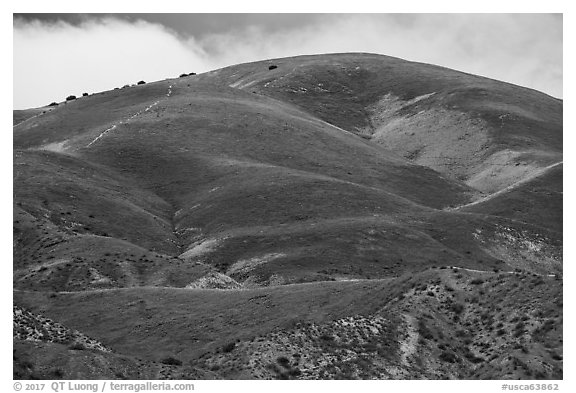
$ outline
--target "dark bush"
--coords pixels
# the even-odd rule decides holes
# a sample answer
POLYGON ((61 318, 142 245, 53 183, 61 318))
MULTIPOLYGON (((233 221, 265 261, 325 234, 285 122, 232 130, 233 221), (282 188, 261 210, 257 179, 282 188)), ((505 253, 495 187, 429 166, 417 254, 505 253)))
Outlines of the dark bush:
POLYGON ((458 303, 452 303, 450 306, 450 308, 453 312, 457 314, 461 314, 464 310, 464 306, 462 304, 458 303))
POLYGON ((67 101, 75 100, 76 98, 76 96, 75 95, 71 95, 67 97, 66 100, 67 101))
POLYGON ((456 355, 453 353, 448 351, 444 351, 439 355, 439 359, 443 361, 451 363, 455 363, 457 359, 456 355))
POLYGON ((534 375, 535 377, 535 379, 546 379, 547 377, 547 375, 543 372, 539 370, 537 370, 534 375))
POLYGON ((553 329, 555 324, 555 321, 551 319, 547 319, 537 330, 537 331, 545 333, 553 329))
POLYGON ((236 346, 235 342, 231 342, 223 346, 222 350, 224 351, 222 352, 228 353, 232 351, 236 346))
POLYGON ((517 323, 514 328, 514 335, 515 337, 519 337, 523 335, 525 331, 525 325, 523 321, 521 321, 517 323))
POLYGON ((69 347, 69 349, 74 350, 85 350, 86 348, 84 344, 79 342, 73 342, 69 347))
POLYGON ((49 106, 58 106, 59 104, 55 102, 53 102, 48 105, 49 106))
POLYGON ((142 80, 138 82, 137 81, 137 85, 141 85, 146 84, 146 82, 142 80))
POLYGON ((282 366, 286 367, 290 363, 289 359, 283 356, 281 356, 277 358, 277 362, 282 366))
POLYGON ((270 70, 276 69, 278 67, 275 65, 271 65, 267 68, 270 70))
POLYGON ((554 351, 552 350, 550 350, 549 353, 552 358, 552 359, 557 360, 559 361, 563 359, 563 357, 554 351))
POLYGON ((184 73, 179 75, 180 78, 186 77, 189 75, 184 73))
POLYGON ((470 284, 475 285, 479 285, 484 283, 483 279, 477 278, 472 280, 471 279, 470 284))
POLYGON ((334 341, 334 337, 331 335, 326 334, 322 334, 320 337, 321 340, 328 341, 334 341))
POLYGON ((161 360, 161 363, 168 365, 175 365, 179 366, 182 365, 182 361, 179 360, 173 357, 168 357, 161 360))
POLYGON ((431 331, 428 327, 423 320, 419 320, 418 323, 418 330, 420 335, 425 339, 429 340, 434 338, 434 337, 431 331))
POLYGON ((89 95, 89 94, 85 92, 85 93, 82 94, 83 97, 85 97, 89 95))
POLYGON ((192 72, 188 74, 188 76, 192 76, 197 74, 194 72, 192 72))

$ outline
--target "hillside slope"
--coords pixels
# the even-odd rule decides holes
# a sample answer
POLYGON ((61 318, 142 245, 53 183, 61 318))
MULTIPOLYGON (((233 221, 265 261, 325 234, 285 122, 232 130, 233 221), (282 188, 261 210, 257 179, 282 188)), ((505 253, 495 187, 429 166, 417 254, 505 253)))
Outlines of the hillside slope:
POLYGON ((562 379, 562 281, 528 274, 469 272, 463 269, 433 269, 391 280, 365 280, 353 282, 325 282, 277 286, 252 290, 208 290, 159 288, 104 290, 46 295, 38 292, 15 292, 15 301, 32 310, 42 309, 53 319, 98 338, 103 344, 129 357, 139 357, 143 363, 159 362, 168 357, 178 359, 184 366, 215 373, 226 379, 264 378, 269 379, 374 379, 471 379, 562 379), (70 309, 80 305, 78 312, 70 313, 70 309))
POLYGON ((99 377, 308 378, 555 378, 562 374, 561 333, 546 324, 550 318, 561 326, 562 228, 562 102, 532 90, 429 65, 369 54, 340 54, 298 57, 243 64, 207 73, 92 94, 54 107, 15 113, 15 118, 28 118, 14 126, 13 276, 15 305, 93 337, 113 352, 83 356, 63 342, 34 341, 15 335, 15 369, 21 377, 51 376, 50 362, 57 362, 63 375, 72 378, 99 377), (496 334, 519 322, 495 323, 532 295, 539 298, 518 316, 528 327, 519 336, 496 334), (295 352, 315 358, 279 360, 282 345, 296 335, 295 352), (424 317, 431 331, 461 336, 453 349, 439 334, 418 330, 424 317), (470 303, 463 314, 453 311, 453 303, 470 303), (488 353, 483 353, 488 337, 499 344, 488 353), (486 313, 493 313, 490 325, 476 321, 486 313), (484 302, 470 301, 472 292, 486 297, 484 302), (418 342, 432 334, 435 344, 418 342), (367 351, 352 350, 356 340, 367 351), (123 367, 122 375, 112 375, 114 367, 123 367), (376 345, 381 339, 391 343, 387 348, 376 345), (181 359, 182 365, 171 364, 171 356, 181 359), (523 348, 513 345, 522 336, 523 348), (255 362, 263 354, 267 364, 255 362), (329 329, 334 339, 323 337, 329 329))
POLYGON ((200 76, 206 80, 269 96, 295 104, 325 121, 374 141, 419 164, 430 167, 455 179, 461 180, 480 191, 490 193, 514 183, 536 169, 562 160, 562 101, 533 90, 436 66, 411 62, 386 56, 353 53, 316 56, 304 56, 250 63, 214 71, 200 76), (271 64, 277 66, 272 70, 268 69, 271 64))

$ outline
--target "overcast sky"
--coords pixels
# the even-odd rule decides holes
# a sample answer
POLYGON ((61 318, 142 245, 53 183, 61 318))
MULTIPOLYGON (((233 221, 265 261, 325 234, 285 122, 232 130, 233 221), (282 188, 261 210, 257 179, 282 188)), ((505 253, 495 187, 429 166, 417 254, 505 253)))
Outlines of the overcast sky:
POLYGON ((341 52, 368 52, 394 56, 409 60, 435 64, 536 89, 562 99, 562 15, 545 14, 15 14, 13 43, 14 89, 14 109, 43 106, 53 101, 61 101, 70 94, 78 95, 106 90, 143 80, 151 81, 174 77, 185 72, 202 72, 238 63, 295 55, 341 52))

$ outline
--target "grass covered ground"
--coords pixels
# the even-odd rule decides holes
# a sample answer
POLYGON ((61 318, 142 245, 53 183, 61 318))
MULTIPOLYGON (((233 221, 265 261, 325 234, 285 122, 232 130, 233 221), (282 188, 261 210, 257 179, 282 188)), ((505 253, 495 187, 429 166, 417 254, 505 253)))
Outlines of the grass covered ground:
POLYGON ((14 112, 14 299, 17 306, 102 342, 112 353, 83 352, 48 338, 15 340, 15 374, 23 378, 57 376, 75 378, 99 377, 282 378, 554 378, 562 375, 561 291, 562 261, 562 102, 531 90, 439 67, 368 54, 342 54, 290 58, 243 64, 203 74, 98 93, 52 107, 14 112), (119 375, 109 374, 114 367, 125 370, 119 375), (447 265, 470 270, 453 272, 447 265))

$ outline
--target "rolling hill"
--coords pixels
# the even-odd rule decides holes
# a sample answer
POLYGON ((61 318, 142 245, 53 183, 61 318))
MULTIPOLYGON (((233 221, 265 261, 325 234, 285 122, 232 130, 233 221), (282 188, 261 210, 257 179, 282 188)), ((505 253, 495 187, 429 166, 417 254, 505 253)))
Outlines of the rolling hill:
MULTIPOLYGON (((444 68, 372 54, 335 54, 287 58, 237 65, 215 71, 102 92, 47 108, 14 112, 14 305, 88 335, 110 349, 101 372, 89 376, 111 378, 110 370, 125 363, 124 376, 194 378, 561 378, 562 168, 562 101, 532 90, 444 68), (294 358, 279 360, 290 334, 303 338, 294 358), (517 313, 518 321, 498 322, 529 295, 537 299, 517 313), (435 332, 462 334, 453 349, 435 332), (496 347, 485 353, 486 340, 479 334, 497 341, 496 347), (513 360, 506 351, 523 341, 513 360), (156 363, 176 356, 181 364, 156 363), (236 346, 254 358, 237 357, 236 346), (477 325, 477 315, 491 322, 477 325), (267 364, 254 363, 264 353, 267 364)), ((52 375, 48 364, 57 360, 63 378, 85 378, 93 358, 84 357, 85 367, 71 369, 69 359, 79 351, 47 337, 16 340, 15 368, 23 377, 52 375)))

